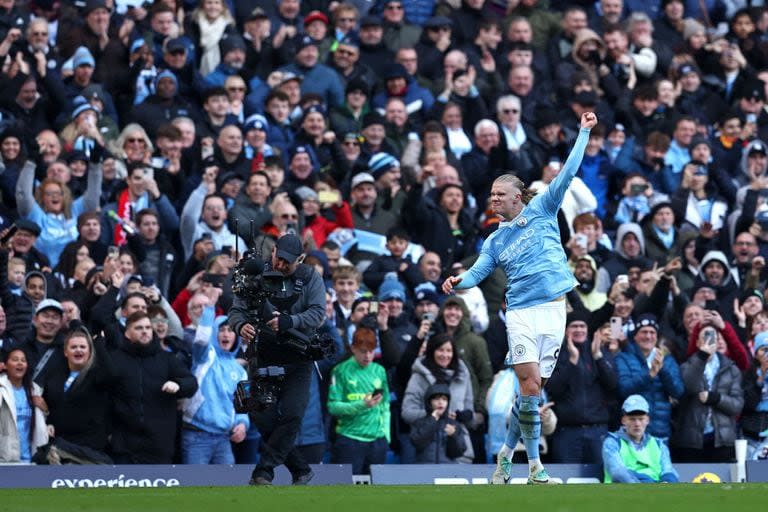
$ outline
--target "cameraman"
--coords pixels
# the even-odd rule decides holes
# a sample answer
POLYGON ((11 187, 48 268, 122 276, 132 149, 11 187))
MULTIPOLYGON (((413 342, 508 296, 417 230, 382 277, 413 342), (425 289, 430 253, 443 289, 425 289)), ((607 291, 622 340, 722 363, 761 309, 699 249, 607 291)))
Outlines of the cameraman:
POLYGON ((236 297, 229 314, 230 326, 248 342, 254 341, 257 324, 261 329, 256 351, 258 367, 279 366, 285 370, 285 376, 280 386, 276 402, 265 409, 254 413, 252 418, 262 437, 260 448, 261 458, 252 475, 250 485, 270 485, 274 475, 274 467, 284 463, 291 472, 295 486, 305 484, 314 476, 309 466, 294 446, 308 400, 310 381, 313 363, 278 343, 293 328, 310 337, 325 321, 325 292, 322 279, 310 266, 302 264, 304 258, 301 240, 296 235, 287 234, 278 239, 271 253, 271 261, 265 265, 264 272, 277 271, 283 276, 277 292, 270 296, 264 309, 272 310, 271 317, 265 317, 264 311, 252 311, 243 299, 236 297))

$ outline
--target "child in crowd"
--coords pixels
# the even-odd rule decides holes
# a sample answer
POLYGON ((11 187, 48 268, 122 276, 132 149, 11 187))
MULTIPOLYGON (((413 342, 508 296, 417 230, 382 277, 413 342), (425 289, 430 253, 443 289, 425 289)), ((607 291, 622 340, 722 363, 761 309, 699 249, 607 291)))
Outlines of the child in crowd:
POLYGON ((20 296, 22 292, 22 287, 26 273, 26 264, 24 260, 17 257, 9 258, 8 267, 8 279, 10 291, 16 296, 20 296))
POLYGON ((377 292, 387 274, 393 272, 397 274, 399 280, 405 284, 407 289, 413 289, 424 280, 416 264, 411 260, 410 256, 403 256, 410 242, 410 235, 402 228, 396 226, 389 229, 386 234, 386 247, 390 254, 376 257, 364 272, 363 279, 366 286, 373 292, 377 292))
POLYGON ((436 383, 429 388, 425 397, 425 404, 427 415, 412 424, 410 436, 417 450, 416 463, 471 463, 473 458, 472 447, 468 432, 464 426, 456 420, 455 413, 449 413, 450 393, 448 384, 436 383))

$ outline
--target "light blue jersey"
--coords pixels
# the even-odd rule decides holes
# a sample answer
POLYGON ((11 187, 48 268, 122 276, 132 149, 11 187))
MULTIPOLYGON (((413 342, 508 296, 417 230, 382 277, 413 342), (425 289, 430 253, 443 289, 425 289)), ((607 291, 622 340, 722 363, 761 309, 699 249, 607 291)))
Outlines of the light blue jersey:
POLYGON ((566 255, 562 247, 557 217, 565 193, 580 166, 589 136, 590 130, 582 128, 571 152, 561 171, 545 191, 534 196, 516 218, 499 224, 499 228, 484 241, 478 260, 470 269, 460 275, 462 280, 455 288, 462 289, 476 286, 501 265, 507 277, 506 305, 508 310, 527 308, 552 301, 571 290, 576 284, 575 278, 567 263, 566 255))

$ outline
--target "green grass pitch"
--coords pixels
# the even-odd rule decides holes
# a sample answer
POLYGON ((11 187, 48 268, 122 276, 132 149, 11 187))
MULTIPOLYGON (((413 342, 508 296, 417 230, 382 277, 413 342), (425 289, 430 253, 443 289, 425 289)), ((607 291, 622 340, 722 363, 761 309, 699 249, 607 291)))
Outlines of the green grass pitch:
POLYGON ((0 490, 0 511, 46 512, 67 511, 121 511, 140 512, 159 511, 208 512, 263 511, 286 512, 294 511, 307 512, 412 512, 448 512, 455 511, 478 512, 500 510, 529 510, 545 512, 582 512, 588 510, 619 512, 694 512, 742 510, 755 506, 765 507, 768 495, 768 484, 678 484, 674 485, 591 485, 531 486, 520 485, 498 486, 483 485, 451 486, 349 486, 252 488, 248 487, 206 488, 54 489, 0 490))

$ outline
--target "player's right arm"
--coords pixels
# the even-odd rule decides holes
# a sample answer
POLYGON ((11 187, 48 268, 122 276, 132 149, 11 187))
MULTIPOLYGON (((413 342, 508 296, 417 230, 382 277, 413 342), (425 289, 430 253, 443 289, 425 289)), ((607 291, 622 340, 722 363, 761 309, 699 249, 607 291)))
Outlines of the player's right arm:
POLYGON ((443 284, 443 292, 448 293, 455 289, 467 289, 476 286, 492 273, 496 266, 496 261, 494 257, 484 250, 483 250, 472 267, 458 276, 454 277, 449 277, 443 284))

